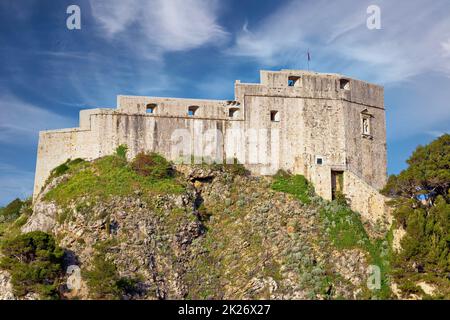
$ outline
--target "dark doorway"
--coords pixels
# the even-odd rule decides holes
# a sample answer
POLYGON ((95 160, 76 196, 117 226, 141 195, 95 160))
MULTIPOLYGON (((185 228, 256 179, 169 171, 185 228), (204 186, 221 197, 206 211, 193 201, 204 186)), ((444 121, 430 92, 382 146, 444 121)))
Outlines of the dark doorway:
POLYGON ((331 182, 332 194, 332 198, 333 200, 336 199, 337 195, 341 194, 342 196, 343 192, 343 185, 344 181, 343 180, 344 176, 343 175, 343 171, 336 171, 332 170, 331 173, 331 182))

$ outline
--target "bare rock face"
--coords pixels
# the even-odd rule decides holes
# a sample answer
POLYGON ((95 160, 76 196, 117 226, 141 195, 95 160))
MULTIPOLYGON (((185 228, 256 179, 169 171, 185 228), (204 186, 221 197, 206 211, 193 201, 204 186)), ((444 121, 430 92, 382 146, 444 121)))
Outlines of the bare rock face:
POLYGON ((16 298, 13 293, 12 288, 12 286, 10 282, 10 278, 9 274, 5 271, 0 271, 0 300, 15 300, 16 298))
POLYGON ((54 179, 48 182, 38 196, 34 204, 33 208, 33 212, 32 216, 28 219, 26 224, 21 229, 23 233, 37 231, 51 232, 55 226, 56 222, 57 208, 56 204, 51 202, 47 202, 43 200, 45 196, 50 190, 54 188, 61 183, 68 179, 68 175, 63 175, 54 179))
POLYGON ((35 204, 32 216, 28 220, 26 224, 21 229, 24 233, 28 232, 37 231, 51 232, 55 226, 56 222, 57 208, 56 204, 51 202, 49 203, 40 201, 35 204))

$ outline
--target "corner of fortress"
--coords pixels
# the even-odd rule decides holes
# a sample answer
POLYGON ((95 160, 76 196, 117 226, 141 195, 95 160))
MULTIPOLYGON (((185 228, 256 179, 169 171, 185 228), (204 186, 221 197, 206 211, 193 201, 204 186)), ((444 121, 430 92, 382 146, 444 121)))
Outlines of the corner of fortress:
POLYGON ((64 129, 40 132, 33 198, 37 197, 52 169, 69 159, 81 158, 92 160, 113 153, 117 146, 124 144, 128 145, 130 159, 140 152, 157 152, 174 161, 186 156, 215 159, 237 159, 254 174, 271 175, 281 169, 307 177, 314 184, 316 192, 325 199, 333 199, 338 192, 345 194, 354 210, 360 212, 363 218, 373 221, 383 217, 387 211, 384 197, 377 191, 385 185, 387 179, 384 89, 380 86, 340 75, 296 70, 264 71, 260 72, 260 83, 243 83, 235 81, 235 100, 210 100, 133 96, 117 96, 117 109, 92 109, 80 111, 79 128, 64 129))

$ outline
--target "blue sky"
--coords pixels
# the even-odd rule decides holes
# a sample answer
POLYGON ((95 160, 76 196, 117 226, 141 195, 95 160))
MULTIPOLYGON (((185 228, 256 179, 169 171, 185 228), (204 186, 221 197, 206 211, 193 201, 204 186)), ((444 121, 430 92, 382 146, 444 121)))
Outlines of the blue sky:
POLYGON ((117 94, 232 99, 234 79, 249 82, 259 82, 259 69, 306 69, 305 53, 309 47, 312 56, 311 70, 341 73, 385 86, 385 104, 387 108, 388 173, 397 173, 405 167, 405 161, 418 144, 424 144, 450 130, 450 2, 446 0, 392 0, 388 1, 342 0, 338 1, 322 0, 230 0, 224 1, 206 0, 0 0, 0 206, 15 198, 30 196, 32 188, 39 130, 77 126, 79 109, 95 107, 114 107, 117 94), (71 3, 81 7, 81 30, 67 30, 66 25, 66 9, 71 3), (369 30, 366 25, 367 7, 374 4, 381 8, 381 30, 369 30))

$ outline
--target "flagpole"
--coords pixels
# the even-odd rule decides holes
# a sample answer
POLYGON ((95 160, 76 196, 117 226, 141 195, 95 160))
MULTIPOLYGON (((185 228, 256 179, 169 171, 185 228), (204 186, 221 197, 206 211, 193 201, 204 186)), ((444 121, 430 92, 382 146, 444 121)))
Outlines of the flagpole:
POLYGON ((309 49, 308 47, 307 56, 307 63, 308 71, 310 71, 310 56, 309 49))

